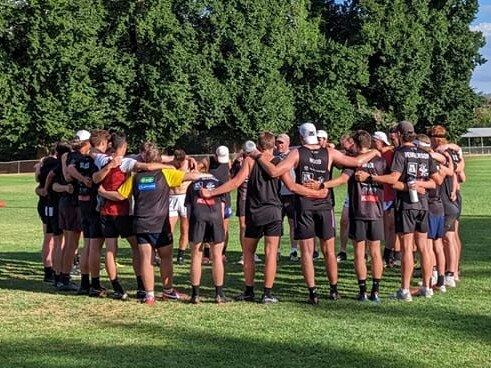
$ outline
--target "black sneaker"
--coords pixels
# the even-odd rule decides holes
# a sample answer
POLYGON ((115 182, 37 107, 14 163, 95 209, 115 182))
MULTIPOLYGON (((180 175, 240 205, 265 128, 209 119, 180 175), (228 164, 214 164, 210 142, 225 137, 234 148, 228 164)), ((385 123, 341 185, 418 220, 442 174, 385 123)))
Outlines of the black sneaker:
POLYGON ((59 291, 68 291, 66 292, 78 291, 79 287, 75 284, 71 282, 67 283, 69 284, 62 284, 57 286, 59 291))
POLYGON ((143 301, 145 299, 146 295, 146 291, 144 290, 137 290, 136 295, 136 299, 140 301, 143 301))
POLYGON ((314 249, 313 255, 313 259, 314 261, 319 259, 319 252, 315 250, 314 249))
POLYGON ((330 300, 336 301, 340 299, 340 296, 338 292, 337 291, 335 292, 330 292, 329 297, 330 300))
POLYGON ((180 265, 184 265, 185 261, 184 263, 184 256, 178 256, 177 259, 177 264, 180 265))
POLYGON ((200 300, 199 296, 192 296, 190 300, 190 303, 193 304, 200 304, 200 300))
POLYGON ((219 304, 223 304, 228 303, 232 301, 232 299, 227 297, 224 295, 216 295, 215 298, 215 303, 219 304))
POLYGON ((347 260, 347 254, 344 252, 339 252, 337 255, 337 262, 342 262, 347 260))
POLYGON ((279 302, 279 300, 274 296, 273 295, 267 296, 264 294, 263 294, 261 299, 261 303, 264 304, 274 304, 279 302))
POLYGON ((43 279, 43 282, 49 283, 53 283, 55 280, 54 276, 52 274, 51 276, 45 275, 43 279))
POLYGON ((255 295, 253 294, 247 294, 243 293, 235 297, 235 301, 253 302, 255 302, 255 295))
POLYGON ((126 292, 120 293, 122 292, 113 292, 112 297, 115 300, 127 301, 129 298, 128 294, 126 292))
POLYGON ((107 291, 105 288, 101 287, 96 289, 96 288, 91 287, 89 291, 89 297, 94 297, 105 298, 107 295, 107 291))
POLYGON ((317 295, 313 296, 309 296, 309 299, 307 300, 308 304, 314 305, 318 305, 319 303, 319 299, 317 295))

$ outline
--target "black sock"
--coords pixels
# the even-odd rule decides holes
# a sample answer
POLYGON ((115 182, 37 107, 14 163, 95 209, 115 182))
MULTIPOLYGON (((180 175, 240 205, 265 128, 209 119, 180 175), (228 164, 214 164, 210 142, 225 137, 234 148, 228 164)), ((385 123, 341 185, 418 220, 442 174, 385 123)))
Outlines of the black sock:
POLYGON ((118 278, 113 279, 115 280, 111 280, 111 282, 114 292, 118 292, 119 293, 124 294, 124 290, 119 281, 118 278))
POLYGON ((199 297, 199 293, 200 285, 192 285, 192 297, 199 297))
POLYGON ((337 293, 338 293, 337 284, 330 284, 330 294, 337 293))
POLYGON ((376 279, 374 278, 372 282, 372 288, 371 292, 372 294, 376 292, 379 292, 380 283, 381 279, 376 279))
POLYGON ((392 253, 392 250, 388 248, 384 248, 384 252, 383 257, 386 264, 390 264, 391 257, 392 253))
POLYGON ((267 297, 271 297, 272 288, 268 288, 264 287, 263 290, 265 296, 267 297))
POLYGON ((314 287, 310 287, 308 288, 309 290, 309 298, 312 299, 316 298, 317 296, 317 289, 314 285, 314 287))
POLYGON ((80 288, 83 289, 89 289, 90 287, 90 279, 89 274, 81 274, 81 281, 80 288))
POLYGON ((445 276, 449 276, 450 277, 454 276, 454 272, 447 272, 446 271, 445 276))
POLYGON ((100 282, 100 278, 98 277, 92 277, 92 281, 91 284, 94 289, 100 289, 101 287, 100 282))
POLYGON ((223 285, 219 286, 215 286, 215 295, 218 296, 222 297, 224 296, 223 291, 223 285))
POLYGON ((185 250, 178 249, 178 253, 177 256, 180 257, 184 257, 185 253, 185 250))
POLYGON ((365 294, 366 292, 366 279, 359 279, 358 281, 359 291, 360 289, 360 294, 365 294))
POLYGON ((203 251, 203 256, 207 258, 210 258, 210 249, 207 247, 205 247, 203 251))
POLYGON ((444 277, 446 276, 442 275, 438 275, 437 282, 437 286, 439 286, 439 287, 444 285, 444 277))
POLYGON ((56 274, 55 272, 54 276, 55 280, 55 285, 59 282, 61 281, 61 276, 60 274, 56 274))
POLYGON ((254 286, 248 286, 246 285, 245 289, 245 293, 243 294, 248 295, 254 295, 254 286))
POLYGON ((51 278, 53 275, 53 271, 52 267, 44 267, 44 273, 46 278, 51 278))
POLYGON ((137 290, 145 290, 144 285, 142 279, 142 277, 140 276, 136 276, 137 288, 137 290))

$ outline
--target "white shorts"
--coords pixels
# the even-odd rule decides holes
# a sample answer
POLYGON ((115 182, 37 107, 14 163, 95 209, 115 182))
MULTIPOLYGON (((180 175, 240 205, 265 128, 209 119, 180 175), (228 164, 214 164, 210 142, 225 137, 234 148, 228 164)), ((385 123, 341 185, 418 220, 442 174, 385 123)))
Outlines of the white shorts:
POLYGON ((185 201, 186 194, 182 194, 174 195, 171 194, 169 197, 169 217, 180 217, 187 218, 187 210, 185 204, 184 205, 185 201))

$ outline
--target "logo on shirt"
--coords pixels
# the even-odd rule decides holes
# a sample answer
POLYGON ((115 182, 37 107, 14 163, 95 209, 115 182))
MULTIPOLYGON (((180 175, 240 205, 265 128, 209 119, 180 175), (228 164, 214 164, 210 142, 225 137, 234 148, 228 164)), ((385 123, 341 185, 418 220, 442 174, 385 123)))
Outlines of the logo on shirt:
POLYGON ((139 191, 152 191, 156 189, 156 187, 155 178, 151 176, 143 176, 142 178, 141 176, 139 183, 138 182, 138 187, 139 191))

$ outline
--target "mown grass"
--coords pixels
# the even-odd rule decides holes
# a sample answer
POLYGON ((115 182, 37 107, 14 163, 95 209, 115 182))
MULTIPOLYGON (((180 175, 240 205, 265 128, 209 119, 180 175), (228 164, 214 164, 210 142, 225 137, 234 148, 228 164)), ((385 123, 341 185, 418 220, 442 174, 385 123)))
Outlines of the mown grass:
MULTIPOLYGON (((247 367, 276 366, 296 367, 313 366, 346 367, 485 367, 491 365, 491 302, 489 241, 491 220, 491 190, 491 159, 467 159, 468 182, 463 186, 464 212, 461 223, 464 250, 462 283, 457 288, 430 300, 417 299, 411 303, 393 302, 386 297, 398 287, 397 270, 387 270, 382 284, 382 304, 360 303, 353 301, 357 288, 350 252, 350 260, 340 265, 340 289, 343 299, 338 302, 329 302, 326 297, 328 287, 322 261, 316 262, 317 280, 323 298, 318 308, 305 304, 306 292, 299 264, 287 261, 289 247, 286 238, 282 244, 282 257, 274 290, 282 302, 273 306, 237 303, 218 306, 212 303, 213 291, 210 266, 205 267, 202 292, 205 302, 197 306, 180 303, 160 302, 152 307, 138 304, 134 299, 125 303, 104 299, 95 299, 58 293, 42 282, 42 266, 40 262, 41 228, 35 209, 34 183, 30 176, 0 176, 0 200, 8 203, 0 211, 0 367, 140 367, 243 366, 247 367)), ((234 264, 240 254, 237 238, 237 221, 234 217, 231 222, 231 239, 228 254, 226 293, 233 296, 242 289, 241 266, 234 264)), ((134 292, 128 246, 123 242, 119 261, 121 277, 126 287, 134 292)), ((180 290, 189 291, 189 264, 175 267, 175 283, 180 290)), ((338 210, 342 204, 345 189, 337 189, 338 210)), ((258 265, 257 285, 260 291, 262 266, 258 265)))

